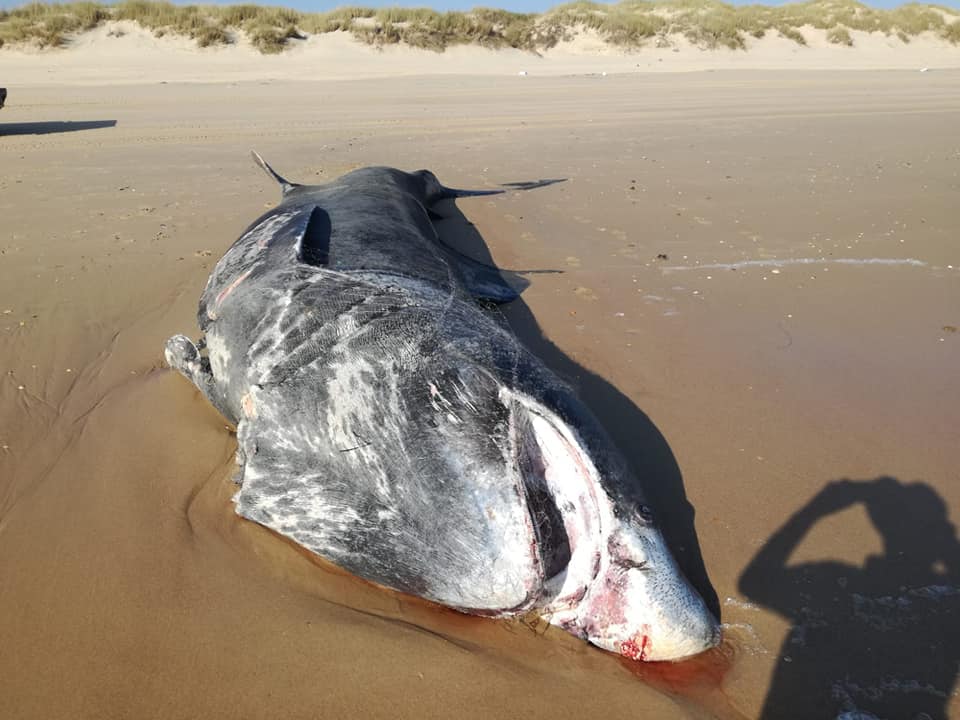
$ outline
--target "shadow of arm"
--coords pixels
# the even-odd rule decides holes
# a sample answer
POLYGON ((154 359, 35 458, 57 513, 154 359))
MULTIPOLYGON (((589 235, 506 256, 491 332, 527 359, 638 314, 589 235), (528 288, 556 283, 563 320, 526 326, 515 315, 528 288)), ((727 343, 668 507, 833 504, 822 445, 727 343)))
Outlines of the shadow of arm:
POLYGON ((751 600, 775 609, 790 604, 785 595, 792 593, 786 582, 794 575, 794 570, 788 568, 789 557, 814 525, 826 516, 844 509, 861 499, 855 483, 846 480, 830 483, 774 533, 743 571, 738 582, 738 590, 751 600))

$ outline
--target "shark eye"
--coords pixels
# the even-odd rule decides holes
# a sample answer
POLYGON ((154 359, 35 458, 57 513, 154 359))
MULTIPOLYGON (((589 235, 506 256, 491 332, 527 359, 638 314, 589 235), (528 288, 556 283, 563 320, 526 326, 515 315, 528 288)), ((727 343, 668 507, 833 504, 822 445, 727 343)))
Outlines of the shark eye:
POLYGON ((653 517, 653 513, 650 507, 643 504, 637 505, 636 513, 639 519, 645 523, 652 523, 654 518, 653 517))

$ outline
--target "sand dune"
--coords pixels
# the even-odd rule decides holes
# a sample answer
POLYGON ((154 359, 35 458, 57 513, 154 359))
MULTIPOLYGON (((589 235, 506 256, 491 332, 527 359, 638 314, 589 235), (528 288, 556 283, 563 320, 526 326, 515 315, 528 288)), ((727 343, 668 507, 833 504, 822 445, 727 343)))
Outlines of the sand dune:
POLYGON ((854 31, 854 48, 828 43, 822 30, 804 28, 807 46, 771 34, 762 39, 747 38, 747 50, 701 49, 681 36, 670 36, 670 47, 650 47, 629 51, 607 44, 587 30, 541 54, 512 49, 490 50, 475 46, 454 46, 441 53, 397 45, 372 48, 345 32, 314 35, 278 55, 263 55, 241 36, 235 45, 201 48, 188 38, 168 35, 161 38, 131 21, 111 22, 76 37, 65 49, 0 48, 5 83, 9 86, 191 82, 351 79, 421 75, 544 76, 654 72, 681 72, 729 69, 943 69, 960 67, 960 47, 929 33, 904 44, 895 36, 854 31))

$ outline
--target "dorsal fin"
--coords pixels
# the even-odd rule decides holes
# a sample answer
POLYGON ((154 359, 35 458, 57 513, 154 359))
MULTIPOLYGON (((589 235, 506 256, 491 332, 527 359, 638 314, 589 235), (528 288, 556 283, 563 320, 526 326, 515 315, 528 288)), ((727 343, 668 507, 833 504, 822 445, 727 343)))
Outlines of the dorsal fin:
POLYGON ((331 221, 328 213, 320 207, 314 206, 311 210, 298 246, 298 259, 303 263, 319 267, 329 266, 330 256, 331 221))
POLYGON ((300 185, 296 183, 291 183, 274 171, 272 167, 255 151, 251 150, 251 154, 257 164, 270 176, 280 184, 284 195, 300 185))

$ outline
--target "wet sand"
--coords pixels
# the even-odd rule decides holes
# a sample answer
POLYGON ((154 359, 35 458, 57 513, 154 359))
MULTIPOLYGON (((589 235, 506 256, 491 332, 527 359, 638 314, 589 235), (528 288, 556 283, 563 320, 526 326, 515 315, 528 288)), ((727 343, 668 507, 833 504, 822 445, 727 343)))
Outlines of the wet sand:
POLYGON ((884 717, 960 716, 954 685, 960 641, 960 554, 952 525, 960 507, 960 331, 960 253, 956 205, 960 190, 960 72, 735 72, 541 78, 447 76, 347 81, 18 87, 0 114, 0 694, 3 718, 434 717, 831 717, 860 708, 884 717), (252 147, 293 181, 322 181, 368 163, 432 169, 448 185, 471 188, 550 177, 567 181, 534 191, 460 200, 439 227, 446 240, 506 268, 540 271, 505 315, 523 339, 578 389, 638 467, 680 562, 727 626, 721 649, 679 667, 634 666, 536 622, 473 619, 372 587, 324 564, 231 511, 233 434, 191 385, 162 365, 162 342, 174 332, 195 333, 196 303, 212 264, 253 218, 278 200, 277 190, 248 158, 252 147))

